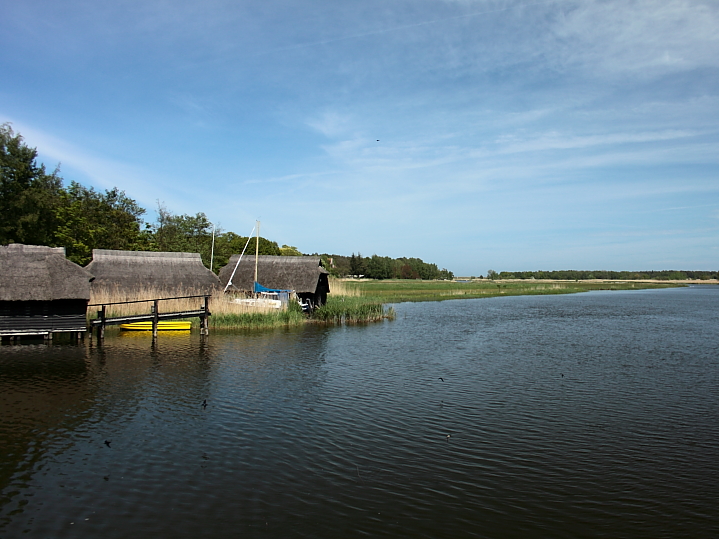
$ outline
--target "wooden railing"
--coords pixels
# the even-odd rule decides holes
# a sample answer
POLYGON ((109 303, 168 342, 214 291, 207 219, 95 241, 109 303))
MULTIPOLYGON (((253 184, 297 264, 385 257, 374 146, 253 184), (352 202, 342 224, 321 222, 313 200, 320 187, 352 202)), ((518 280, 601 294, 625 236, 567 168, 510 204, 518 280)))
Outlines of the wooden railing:
POLYGON ((157 337, 159 320, 199 317, 201 324, 200 331, 202 335, 209 335, 208 319, 211 315, 209 308, 210 295, 192 295, 167 298, 162 298, 143 300, 89 304, 88 307, 101 307, 97 312, 98 318, 90 321, 91 328, 96 327, 98 339, 103 339, 105 326, 145 321, 151 321, 153 337, 157 337), (107 306, 138 303, 151 303, 152 303, 150 314, 129 315, 112 317, 106 317, 107 306), (199 309, 160 313, 159 302, 187 299, 204 298, 199 309))

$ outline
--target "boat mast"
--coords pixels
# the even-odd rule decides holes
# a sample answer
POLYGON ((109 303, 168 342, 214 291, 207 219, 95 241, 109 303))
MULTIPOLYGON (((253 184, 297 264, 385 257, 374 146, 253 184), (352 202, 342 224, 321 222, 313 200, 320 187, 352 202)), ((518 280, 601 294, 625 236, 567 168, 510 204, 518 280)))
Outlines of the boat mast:
POLYGON ((214 254, 215 234, 215 225, 213 224, 212 238, 211 257, 210 270, 214 272, 213 269, 214 254))
MULTIPOLYGON (((255 265, 254 282, 257 283, 258 281, 258 262, 259 240, 260 223, 259 219, 256 223, 257 234, 256 237, 256 246, 255 265)), ((254 289, 256 294, 255 285, 253 283, 253 291, 254 289)))
MULTIPOLYGON (((246 243, 239 257, 228 282, 223 291, 223 292, 227 292, 228 287, 233 286, 232 278, 233 279, 239 266, 242 259, 250 243, 252 234, 254 233, 255 229, 253 228, 250 234, 247 238, 246 243)), ((253 287, 254 290, 254 284, 253 287)))

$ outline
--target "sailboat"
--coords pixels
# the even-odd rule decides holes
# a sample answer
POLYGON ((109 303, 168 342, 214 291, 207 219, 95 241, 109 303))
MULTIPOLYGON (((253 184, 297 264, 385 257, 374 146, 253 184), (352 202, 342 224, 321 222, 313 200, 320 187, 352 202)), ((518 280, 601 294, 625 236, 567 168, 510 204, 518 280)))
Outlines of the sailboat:
MULTIPOLYGON (((236 303, 253 307, 279 309, 288 302, 289 297, 293 290, 285 290, 268 288, 260 284, 258 280, 259 237, 260 225, 259 219, 255 225, 256 235, 255 266, 253 284, 253 298, 237 298, 233 300, 236 303)), ((233 285, 232 281, 251 239, 250 236, 236 264, 232 274, 224 290, 226 292, 229 287, 233 285)))

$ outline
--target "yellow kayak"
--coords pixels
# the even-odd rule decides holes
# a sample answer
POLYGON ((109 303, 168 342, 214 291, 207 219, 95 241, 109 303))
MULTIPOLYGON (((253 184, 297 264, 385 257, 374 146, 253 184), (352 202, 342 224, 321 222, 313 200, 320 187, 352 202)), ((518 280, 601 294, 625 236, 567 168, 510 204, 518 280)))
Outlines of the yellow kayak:
MULTIPOLYGON (((189 331, 191 328, 191 322, 187 321, 159 321, 157 328, 160 331, 189 331)), ((152 321, 145 321, 143 322, 139 322, 123 324, 119 324, 122 330, 143 331, 152 331, 152 321)))

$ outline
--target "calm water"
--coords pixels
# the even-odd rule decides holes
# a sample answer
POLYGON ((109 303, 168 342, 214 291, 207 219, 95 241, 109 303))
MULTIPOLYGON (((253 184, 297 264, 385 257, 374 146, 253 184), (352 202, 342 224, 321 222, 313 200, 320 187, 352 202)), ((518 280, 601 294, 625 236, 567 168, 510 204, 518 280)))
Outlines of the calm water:
POLYGON ((213 334, 204 342, 196 335, 161 336, 155 348, 144 335, 110 336, 104 344, 0 346, 0 537, 95 537, 110 538, 339 537, 718 537, 719 528, 719 286, 658 291, 600 292, 569 296, 517 297, 397 305, 398 320, 375 325, 244 334, 213 334))

